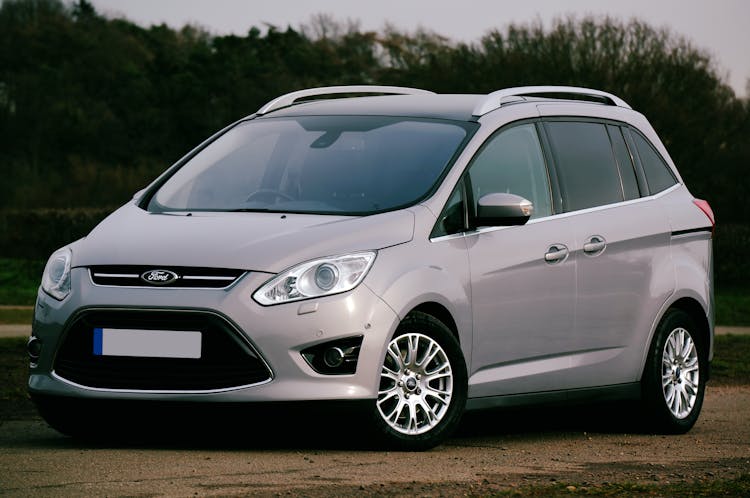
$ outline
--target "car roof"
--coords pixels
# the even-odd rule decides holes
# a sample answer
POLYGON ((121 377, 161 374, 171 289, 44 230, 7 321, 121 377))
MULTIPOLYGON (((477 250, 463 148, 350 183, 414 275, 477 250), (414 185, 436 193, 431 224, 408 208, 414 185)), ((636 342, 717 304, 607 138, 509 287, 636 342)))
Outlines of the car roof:
POLYGON ((338 98, 321 100, 306 101, 265 114, 261 117, 280 117, 326 115, 367 115, 390 116, 404 116, 420 118, 468 121, 477 119, 472 114, 473 109, 486 97, 482 95, 459 94, 427 94, 423 95, 396 95, 338 98))

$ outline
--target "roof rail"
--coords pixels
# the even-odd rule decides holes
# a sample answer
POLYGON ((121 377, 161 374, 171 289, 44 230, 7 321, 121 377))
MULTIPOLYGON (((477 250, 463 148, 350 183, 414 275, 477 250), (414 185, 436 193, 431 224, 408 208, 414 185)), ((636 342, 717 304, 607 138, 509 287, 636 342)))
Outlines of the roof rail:
POLYGON ((481 116, 502 106, 504 99, 511 97, 516 97, 551 94, 563 94, 601 98, 608 104, 629 109, 632 109, 627 103, 615 95, 605 92, 597 90, 579 87, 563 86, 527 86, 502 89, 488 94, 474 109, 473 116, 481 116))
POLYGON ((314 88, 296 91, 278 97, 270 101, 258 110, 256 114, 260 115, 268 113, 278 109, 293 105, 298 100, 308 97, 339 94, 375 94, 398 95, 413 95, 434 94, 434 92, 415 88, 392 86, 362 85, 352 85, 350 86, 334 86, 314 88))

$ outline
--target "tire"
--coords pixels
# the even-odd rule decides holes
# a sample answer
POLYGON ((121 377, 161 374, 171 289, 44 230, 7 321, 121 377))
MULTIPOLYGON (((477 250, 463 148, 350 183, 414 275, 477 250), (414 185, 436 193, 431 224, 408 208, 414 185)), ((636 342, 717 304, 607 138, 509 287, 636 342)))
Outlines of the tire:
POLYGON ((697 420, 702 407, 707 377, 707 347, 702 339, 699 329, 694 320, 683 310, 673 308, 668 310, 657 327, 651 346, 642 379, 642 390, 645 428, 652 432, 668 434, 681 434, 690 430, 697 420))
POLYGON ((397 450, 418 451, 429 449, 443 442, 455 429, 459 423, 465 407, 467 392, 467 377, 464 357, 457 340, 443 323, 431 316, 420 312, 413 312, 402 321, 389 344, 379 374, 379 392, 373 408, 374 427, 378 445, 397 450))

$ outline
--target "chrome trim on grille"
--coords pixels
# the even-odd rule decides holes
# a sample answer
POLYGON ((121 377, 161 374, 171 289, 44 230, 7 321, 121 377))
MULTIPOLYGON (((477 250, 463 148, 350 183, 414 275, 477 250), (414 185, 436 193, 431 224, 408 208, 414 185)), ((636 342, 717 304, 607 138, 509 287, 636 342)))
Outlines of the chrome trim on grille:
POLYGON ((208 280, 229 281, 234 281, 237 277, 214 276, 186 276, 179 277, 184 280, 208 280))
POLYGON ((135 279, 139 278, 139 274, 121 274, 99 273, 92 273, 92 275, 96 277, 109 278, 135 278, 135 279))
POLYGON ((165 285, 150 284, 141 278, 142 274, 156 268, 152 266, 140 265, 104 265, 88 267, 89 279, 94 286, 107 287, 139 288, 148 289, 178 289, 226 290, 231 287, 247 274, 247 270, 218 268, 164 267, 157 268, 176 274, 177 278, 173 281, 165 285), (105 271, 110 268, 114 271, 105 271))

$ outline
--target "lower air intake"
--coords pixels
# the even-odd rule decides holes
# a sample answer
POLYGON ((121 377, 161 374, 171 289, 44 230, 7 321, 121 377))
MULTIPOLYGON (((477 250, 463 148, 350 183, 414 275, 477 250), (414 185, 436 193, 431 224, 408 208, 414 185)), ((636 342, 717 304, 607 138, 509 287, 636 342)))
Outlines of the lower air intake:
POLYGON ((220 316, 204 312, 178 311, 89 310, 78 314, 66 331, 55 361, 54 370, 59 377, 83 386, 107 389, 163 391, 198 391, 217 390, 263 383, 271 379, 272 374, 260 356, 228 321, 220 316), (177 358, 103 355, 95 346, 95 330, 103 328, 118 329, 196 331, 201 331, 201 353, 199 358, 177 358))

